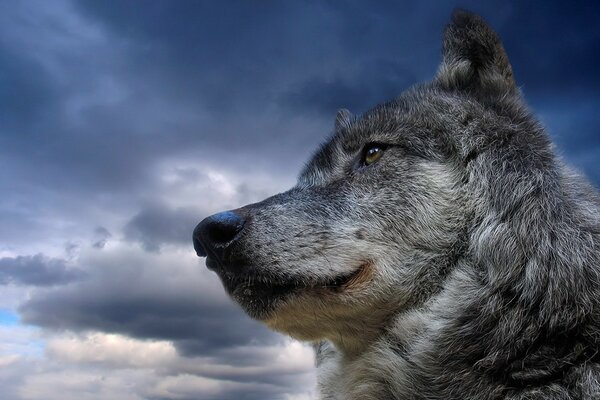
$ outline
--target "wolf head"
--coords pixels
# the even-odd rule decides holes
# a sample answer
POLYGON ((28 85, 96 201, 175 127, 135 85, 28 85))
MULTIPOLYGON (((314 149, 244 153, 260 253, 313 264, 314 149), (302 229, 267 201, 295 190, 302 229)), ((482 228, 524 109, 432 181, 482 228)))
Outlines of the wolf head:
MULTIPOLYGON (((227 292, 250 315, 274 329, 304 340, 329 339, 344 343, 376 331, 395 315, 424 304, 443 288, 446 280, 463 258, 483 256, 473 242, 485 238, 482 221, 487 218, 510 218, 517 208, 523 191, 536 186, 517 178, 522 170, 535 181, 537 171, 555 171, 550 142, 522 102, 507 56, 498 37, 479 16, 458 10, 444 33, 443 58, 436 77, 431 82, 415 86, 392 101, 378 106, 357 118, 342 109, 336 117, 334 134, 317 152, 300 175, 296 187, 260 202, 211 216, 202 221, 194 231, 194 243, 198 255, 207 257, 207 266, 218 274, 227 292), (503 187, 511 176, 514 186, 503 187)), ((491 272, 489 279, 506 280, 511 271, 491 272)))

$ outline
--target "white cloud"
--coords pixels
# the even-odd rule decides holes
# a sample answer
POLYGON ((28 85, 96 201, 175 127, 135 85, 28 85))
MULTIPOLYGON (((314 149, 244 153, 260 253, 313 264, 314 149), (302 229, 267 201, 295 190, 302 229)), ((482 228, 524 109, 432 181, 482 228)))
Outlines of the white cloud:
POLYGON ((174 345, 167 341, 143 341, 116 334, 108 334, 100 332, 96 332, 81 336, 71 335, 59 337, 49 341, 46 347, 46 352, 50 358, 63 360, 72 363, 96 363, 118 368, 148 368, 157 367, 171 363, 178 357, 174 345))
POLYGON ((287 174, 280 175, 278 171, 273 172, 251 165, 243 170, 228 167, 226 159, 215 163, 207 163, 206 161, 188 160, 180 156, 176 158, 165 158, 155 166, 159 189, 153 198, 172 207, 180 207, 184 206, 195 207, 201 206, 202 211, 211 213, 241 206, 264 199, 269 196, 288 189, 293 185, 294 179, 287 174))
POLYGON ((17 362, 21 359, 21 356, 14 354, 10 354, 12 355, 0 355, 0 368, 2 368, 9 367, 17 362))
POLYGON ((172 343, 168 341, 140 340, 122 335, 94 332, 83 334, 65 333, 48 341, 45 354, 48 358, 73 364, 98 364, 117 369, 140 368, 153 369, 169 375, 177 376, 182 375, 207 376, 218 380, 217 376, 232 377, 252 377, 256 380, 260 380, 260 376, 279 375, 303 375, 307 382, 311 381, 314 361, 313 352, 309 346, 293 340, 287 340, 277 345, 261 346, 239 346, 221 354, 222 358, 218 356, 204 357, 185 357, 178 354, 172 343), (232 355, 250 362, 238 363, 232 355))
POLYGON ((141 371, 132 370, 115 372, 110 370, 82 369, 70 366, 53 367, 38 364, 36 368, 46 368, 50 367, 48 371, 27 373, 23 382, 17 390, 19 397, 23 399, 40 400, 104 400, 108 399, 123 400, 133 400, 144 399, 139 393, 146 383, 148 377, 141 371))
POLYGON ((156 386, 149 390, 149 395, 173 399, 189 398, 201 394, 205 396, 216 396, 223 392, 234 391, 243 391, 248 386, 255 388, 256 384, 249 384, 231 381, 225 381, 185 374, 176 376, 168 377, 160 381, 156 386))
POLYGON ((301 400, 314 398, 315 380, 312 351, 308 346, 289 340, 274 346, 248 346, 239 350, 243 355, 257 355, 256 363, 249 365, 237 365, 235 361, 208 357, 184 357, 178 354, 172 344, 167 341, 144 341, 120 335, 92 332, 80 335, 68 332, 49 336, 45 353, 35 356, 25 356, 18 354, 0 354, 0 380, 6 393, 12 393, 5 399, 58 400, 97 400, 101 399, 132 400, 152 398, 181 399, 195 398, 210 399, 237 398, 236 393, 265 394, 269 399, 301 400))

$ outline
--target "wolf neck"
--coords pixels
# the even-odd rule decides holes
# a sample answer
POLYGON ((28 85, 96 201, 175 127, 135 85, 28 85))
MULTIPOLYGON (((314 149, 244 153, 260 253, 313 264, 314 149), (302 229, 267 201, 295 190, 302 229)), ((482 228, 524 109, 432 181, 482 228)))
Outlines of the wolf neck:
MULTIPOLYGON (((341 376, 365 382, 371 392, 384 378, 399 383, 406 398, 428 398, 422 394, 440 395, 447 392, 448 388, 460 386, 467 398, 477 398, 478 382, 485 378, 502 386, 514 380, 524 385, 543 382, 565 372, 574 365, 597 359, 600 340, 592 333, 598 331, 597 309, 600 296, 599 283, 600 200, 588 184, 554 162, 551 168, 545 167, 546 173, 530 169, 528 179, 520 179, 519 174, 501 174, 493 170, 486 176, 472 177, 473 181, 495 182, 497 193, 482 191, 473 195, 478 201, 474 213, 477 223, 471 232, 466 255, 458 260, 441 291, 420 307, 394 315, 386 330, 369 330, 368 341, 332 340, 340 354, 341 376), (539 364, 539 359, 557 359, 554 363, 539 364), (358 370, 357 365, 367 365, 367 370, 358 370), (394 365, 379 363, 395 359, 394 365), (543 342, 552 345, 540 346, 540 338, 544 338, 543 342), (383 353, 394 353, 389 357, 382 357, 383 353), (391 376, 381 378, 382 371, 391 376)), ((352 398, 386 398, 386 392, 374 397, 358 392, 352 398)))
POLYGON ((336 332, 332 332, 328 339, 343 356, 346 359, 351 360, 359 356, 363 353, 385 333, 384 327, 389 326, 389 322, 394 316, 388 316, 374 311, 371 315, 363 319, 359 325, 354 324, 341 327, 336 327, 336 332))
MULTIPOLYGON (((472 175, 472 198, 478 199, 473 211, 478 221, 470 236, 468 254, 446 283, 444 291, 432 303, 427 320, 442 321, 426 327, 428 348, 416 346, 411 356, 424 358, 420 365, 429 364, 428 374, 447 370, 464 371, 476 364, 478 371, 499 380, 510 379, 541 381, 591 356, 600 344, 590 332, 597 330, 599 323, 593 312, 598 308, 600 272, 597 266, 600 240, 599 199, 587 183, 561 166, 551 155, 545 160, 524 159, 513 163, 511 171, 486 170, 485 166, 503 164, 482 159, 476 176, 472 175), (536 362, 541 355, 555 359, 562 357, 560 350, 573 357, 551 365, 539 365, 538 375, 525 378, 520 375, 524 366, 536 362), (540 337, 553 346, 539 347, 540 337)), ((480 157, 502 157, 501 149, 494 149, 493 154, 480 157)), ((440 375, 440 388, 447 383, 440 375)))
MULTIPOLYGON (((491 189, 474 188, 474 197, 482 200, 475 212, 480 222, 471 234, 469 256, 474 269, 486 291, 478 305, 483 312, 520 316, 512 323, 517 324, 527 319, 533 320, 540 329, 561 331, 582 323, 587 315, 591 315, 596 305, 598 288, 593 282, 598 282, 597 256, 600 239, 599 198, 582 179, 563 168, 552 156, 548 155, 546 160, 524 160, 510 171, 483 171, 477 179, 494 183, 491 189)), ((485 165, 494 165, 487 159, 485 165)))

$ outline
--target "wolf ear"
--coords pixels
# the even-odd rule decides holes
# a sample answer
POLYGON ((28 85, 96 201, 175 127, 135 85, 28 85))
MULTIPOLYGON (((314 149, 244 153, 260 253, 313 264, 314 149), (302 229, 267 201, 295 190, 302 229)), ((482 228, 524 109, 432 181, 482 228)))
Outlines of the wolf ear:
POLYGON ((458 9, 454 11, 451 22, 447 27, 444 33, 443 46, 443 59, 438 71, 436 79, 441 86, 448 89, 464 89, 468 90, 505 93, 516 91, 516 86, 509 60, 498 36, 486 23, 481 17, 467 11, 458 9))
POLYGON ((336 115, 335 122, 335 132, 338 132, 349 127, 354 117, 350 111, 344 108, 338 110, 336 115))

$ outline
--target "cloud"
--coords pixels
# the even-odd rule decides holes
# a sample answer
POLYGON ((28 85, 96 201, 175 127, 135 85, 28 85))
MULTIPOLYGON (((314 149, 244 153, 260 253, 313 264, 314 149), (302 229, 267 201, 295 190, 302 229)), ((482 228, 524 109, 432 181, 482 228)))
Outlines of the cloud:
POLYGON ((259 173, 251 169, 247 170, 245 174, 233 174, 229 171, 216 169, 211 165, 203 165, 196 162, 187 162, 183 160, 169 160, 157 169, 157 193, 152 200, 145 203, 122 227, 123 239, 128 242, 141 244, 146 251, 159 252, 166 246, 177 246, 189 249, 192 243, 191 239, 192 231, 202 219, 216 212, 239 207, 249 203, 256 202, 288 188, 287 182, 277 182, 276 177, 259 173))
POLYGON ((198 222, 200 211, 190 208, 181 208, 171 209, 167 207, 156 204, 147 207, 136 214, 124 227, 124 232, 126 239, 141 243, 146 250, 151 251, 159 251, 161 244, 189 244, 191 241, 191 233, 198 222))
MULTIPOLYGON (((0 233, 0 241, 17 254, 27 254, 32 240, 38 243, 34 252, 45 252, 75 237, 85 237, 98 225, 117 233, 127 217, 164 200, 158 167, 174 160, 196 160, 198 168, 227 169, 239 176, 252 169, 254 173, 269 173, 291 181, 317 144, 331 131, 335 108, 346 107, 357 113, 394 96, 410 84, 431 78, 439 61, 440 34, 452 8, 453 2, 411 4, 383 3, 377 7, 365 3, 339 4, 284 4, 256 7, 241 2, 224 4, 156 2, 143 9, 131 2, 57 2, 53 3, 5 3, 0 14, 0 59, 5 67, 5 95, 0 94, 0 114, 8 116, 0 137, 6 167, 0 173, 7 195, 0 208, 0 222, 9 228, 0 233)), ((594 10, 576 6, 562 13, 553 3, 529 12, 532 6, 511 2, 491 8, 474 1, 464 5, 482 13, 498 28, 510 53, 517 77, 537 111, 544 112, 546 100, 583 95, 597 102, 599 76, 595 73, 597 38, 594 10), (554 60, 573 60, 567 67, 554 60)), ((587 136, 579 135, 595 123, 591 111, 580 117, 571 142, 586 143, 587 136)), ((170 211, 192 206, 208 211, 201 196, 194 205, 168 203, 170 211)), ((149 248, 157 246, 147 231, 132 234, 149 248)), ((571 113, 579 107, 565 100, 560 113, 571 113)), ((594 166, 584 165, 591 175, 594 166)))
POLYGON ((96 332, 81 337, 75 336, 60 336, 49 341, 46 347, 46 352, 50 358, 58 359, 77 364, 81 363, 102 364, 115 368, 154 368, 171 363, 177 358, 176 350, 170 342, 164 341, 152 341, 146 342, 119 335, 96 332))
POLYGON ((183 354, 214 354, 227 348, 246 345, 252 343, 266 344, 280 342, 280 337, 244 315, 242 311, 229 300, 216 276, 205 268, 190 247, 184 250, 175 248, 159 253, 148 253, 135 246, 116 241, 110 243, 103 249, 83 249, 77 264, 90 276, 86 280, 67 286, 33 292, 30 297, 19 309, 24 322, 52 329, 66 329, 78 331, 95 330, 125 334, 136 338, 171 340, 183 354))
POLYGON ((392 100, 398 96, 402 91, 416 81, 414 73, 399 63, 384 59, 385 60, 374 60, 371 65, 362 65, 359 72, 350 76, 345 76, 341 74, 325 79, 321 77, 316 77, 306 80, 296 87, 283 94, 280 99, 280 104, 292 113, 305 112, 319 114, 328 117, 335 114, 336 110, 340 108, 347 108, 356 113, 363 112, 381 102, 392 100))
POLYGON ((80 280, 85 277, 85 273, 81 270, 68 266, 65 260, 53 258, 48 258, 41 254, 31 256, 20 256, 12 258, 8 257, 0 258, 0 284, 5 285, 10 284, 44 286, 60 285, 80 280))
POLYGON ((50 338, 46 340, 45 356, 59 366, 39 373, 26 373, 19 392, 35 398, 46 391, 50 400, 64 392, 67 399, 79 392, 86 392, 92 399, 116 395, 123 389, 134 398, 163 399, 222 398, 259 399, 285 399, 292 395, 310 396, 315 385, 312 349, 274 333, 249 318, 228 299, 216 276, 205 268, 192 251, 173 247, 164 248, 160 253, 147 251, 129 242, 111 239, 104 248, 83 247, 74 263, 90 274, 88 279, 67 286, 35 290, 19 309, 23 322, 42 327, 50 338), (69 374, 69 378, 50 388, 50 382, 59 376, 59 371, 69 374), (131 381, 127 387, 117 371, 121 371, 131 381), (78 366, 77 373, 70 374, 71 366, 78 366), (98 373, 105 378, 97 380, 98 373))
POLYGON ((101 226, 97 226, 94 230, 94 237, 92 245, 93 247, 101 249, 105 246, 108 240, 112 235, 105 227, 101 226))
POLYGON ((73 263, 79 268, 85 269, 88 279, 63 286, 35 289, 19 309, 23 322, 41 327, 45 333, 43 360, 31 361, 37 366, 29 373, 23 366, 23 375, 15 394, 37 399, 44 392, 47 399, 76 397, 76 393, 86 393, 89 399, 122 398, 121 391, 131 398, 162 399, 214 398, 281 399, 304 393, 308 397, 314 387, 313 355, 310 348, 276 334, 248 318, 226 296, 216 276, 205 268, 193 252, 175 247, 164 248, 160 253, 146 251, 135 244, 113 238, 102 249, 83 245, 73 263), (51 385, 62 373, 70 377, 51 385))
POLYGON ((172 344, 166 341, 151 341, 134 339, 125 336, 98 332, 90 332, 85 334, 68 333, 48 337, 46 351, 38 356, 26 356, 15 353, 3 354, 0 348, 0 381, 3 385, 3 399, 12 400, 25 398, 38 399, 76 399, 78 395, 86 399, 104 399, 108 398, 129 399, 219 399, 230 398, 257 399, 287 399, 297 395, 303 398, 314 398, 315 377, 313 368, 312 351, 309 347, 289 340, 273 346, 254 346, 243 350, 260 355, 253 363, 238 363, 234 360, 205 357, 184 357, 177 354, 172 344))
MULTIPOLYGON (((131 400, 141 400, 145 398, 139 394, 143 386, 151 381, 150 377, 144 376, 144 372, 134 370, 120 371, 116 374, 109 371, 94 369, 81 369, 74 366, 48 367, 34 373, 23 371, 27 364, 31 367, 40 367, 39 363, 31 362, 20 367, 24 379, 21 384, 17 386, 15 399, 79 400, 103 400, 108 399, 131 400)), ((14 385, 9 384, 9 388, 14 385)))

